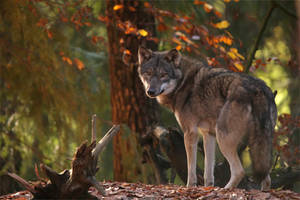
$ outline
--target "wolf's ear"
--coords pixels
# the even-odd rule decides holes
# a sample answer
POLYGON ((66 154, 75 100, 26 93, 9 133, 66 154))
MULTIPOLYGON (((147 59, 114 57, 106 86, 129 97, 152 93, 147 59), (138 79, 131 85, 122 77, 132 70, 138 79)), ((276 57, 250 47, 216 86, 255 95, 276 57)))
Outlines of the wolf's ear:
POLYGON ((166 55, 165 58, 168 62, 174 62, 175 66, 178 67, 180 63, 181 59, 181 55, 178 50, 174 48, 175 49, 170 50, 166 55))
POLYGON ((152 55, 152 51, 151 50, 144 47, 139 47, 138 52, 138 61, 140 65, 146 60, 150 59, 152 55))

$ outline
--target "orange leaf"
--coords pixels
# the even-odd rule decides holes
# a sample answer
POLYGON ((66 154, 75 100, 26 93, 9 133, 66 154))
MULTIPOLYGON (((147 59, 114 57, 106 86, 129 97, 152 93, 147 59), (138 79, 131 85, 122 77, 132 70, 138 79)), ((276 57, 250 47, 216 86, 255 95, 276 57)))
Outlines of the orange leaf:
POLYGON ((63 56, 63 58, 62 56, 63 61, 67 62, 69 65, 72 65, 72 60, 68 57, 63 56))
POLYGON ((125 51, 124 49, 124 54, 126 54, 131 55, 131 54, 130 50, 126 49, 125 51))
POLYGON ((68 18, 67 18, 63 16, 61 16, 61 20, 64 22, 68 22, 68 18))
POLYGON ((223 29, 228 28, 230 24, 229 23, 227 20, 224 20, 220 22, 212 25, 214 26, 214 27, 219 29, 223 29))
POLYGON ((146 37, 148 34, 148 32, 146 31, 147 30, 141 29, 138 31, 141 36, 146 37))
POLYGON ((231 48, 230 50, 234 52, 237 56, 238 57, 243 60, 245 59, 244 56, 243 56, 240 54, 239 54, 237 49, 235 48, 231 48))
POLYGON ((48 22, 48 20, 44 18, 42 18, 35 24, 39 27, 44 27, 48 22))
POLYGON ((207 12, 207 13, 211 12, 211 11, 213 8, 213 6, 207 3, 204 3, 203 7, 204 7, 205 12, 207 12))
POLYGON ((210 186, 205 187, 201 188, 204 189, 206 191, 212 190, 216 187, 210 186))
POLYGON ((129 6, 129 10, 132 12, 135 12, 136 10, 133 6, 129 6))
POLYGON ((179 46, 176 46, 176 48, 178 51, 181 50, 182 46, 181 45, 177 45, 179 46))
POLYGON ((237 49, 235 48, 230 48, 230 50, 231 51, 227 52, 228 56, 229 56, 234 60, 238 58, 242 59, 242 60, 246 59, 240 54, 239 54, 237 49))
POLYGON ((233 40, 229 37, 225 36, 221 36, 220 39, 220 41, 230 46, 231 44, 232 46, 233 40))
POLYGON ((47 31, 48 38, 52 39, 53 38, 53 34, 49 29, 45 30, 47 31))
POLYGON ((173 37, 172 40, 173 42, 179 44, 177 45, 181 45, 181 43, 178 39, 173 37))
POLYGON ((168 30, 168 27, 163 23, 159 23, 157 28, 159 32, 160 31, 164 31, 168 30))
POLYGON ((202 5, 206 3, 204 1, 196 0, 194 2, 195 5, 202 5))
POLYGON ((234 65, 239 71, 243 71, 244 67, 240 62, 235 62, 234 65))
POLYGON ((225 3, 227 3, 231 1, 232 0, 224 0, 225 3))
POLYGON ((120 4, 116 5, 113 7, 114 12, 115 11, 116 11, 123 8, 124 6, 120 4))
POLYGON ((26 200, 28 198, 22 197, 17 197, 16 200, 26 200))
POLYGON ((77 58, 74 58, 74 61, 78 69, 81 70, 85 68, 85 66, 83 62, 77 58))
POLYGON ((103 16, 99 15, 97 19, 102 22, 107 23, 109 20, 107 16, 103 16))
POLYGON ((222 17, 222 13, 219 12, 215 10, 214 12, 217 17, 221 18, 222 17))
POLYGON ((126 29, 125 34, 137 33, 135 32, 137 32, 136 28, 132 27, 130 27, 126 29))
POLYGON ((186 49, 188 52, 191 52, 191 47, 187 46, 186 49))
POLYGON ((144 7, 149 8, 151 7, 151 4, 148 2, 144 2, 144 7))
POLYGON ((91 26, 92 24, 89 22, 85 22, 83 23, 87 26, 91 26))
POLYGON ((160 42, 159 41, 159 39, 155 37, 147 37, 147 40, 150 40, 155 42, 156 43, 160 42))
POLYGON ((92 41, 94 44, 98 42, 98 37, 96 36, 92 36, 92 41))

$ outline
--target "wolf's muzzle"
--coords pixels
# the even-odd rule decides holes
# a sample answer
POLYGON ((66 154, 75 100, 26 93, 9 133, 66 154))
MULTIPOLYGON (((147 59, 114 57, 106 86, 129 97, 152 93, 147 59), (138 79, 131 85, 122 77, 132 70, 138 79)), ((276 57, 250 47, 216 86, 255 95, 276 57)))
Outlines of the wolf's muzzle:
POLYGON ((151 97, 155 97, 155 90, 153 89, 148 89, 147 94, 147 95, 151 97))
POLYGON ((161 90, 158 94, 155 89, 149 88, 147 91, 147 95, 152 98, 154 98, 163 93, 164 91, 165 90, 161 90))

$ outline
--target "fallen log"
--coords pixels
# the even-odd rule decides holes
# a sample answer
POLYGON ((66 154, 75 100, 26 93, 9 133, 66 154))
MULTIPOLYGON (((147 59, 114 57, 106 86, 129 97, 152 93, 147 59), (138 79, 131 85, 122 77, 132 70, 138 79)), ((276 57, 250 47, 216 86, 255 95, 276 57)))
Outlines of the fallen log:
POLYGON ((87 192, 92 185, 101 195, 106 196, 105 191, 96 179, 95 175, 99 169, 97 165, 99 155, 104 148, 107 144, 112 138, 120 129, 120 125, 114 125, 96 145, 96 138, 94 125, 96 117, 93 115, 92 125, 93 129, 92 134, 92 142, 88 145, 87 141, 81 144, 77 149, 72 160, 71 169, 64 170, 63 172, 59 173, 56 172, 49 167, 43 164, 39 165, 41 170, 49 179, 49 181, 42 180, 37 173, 37 176, 40 180, 34 183, 30 183, 22 178, 16 174, 12 173, 8 173, 9 177, 10 176, 22 185, 29 191, 31 192, 34 198, 32 199, 98 199, 87 192))

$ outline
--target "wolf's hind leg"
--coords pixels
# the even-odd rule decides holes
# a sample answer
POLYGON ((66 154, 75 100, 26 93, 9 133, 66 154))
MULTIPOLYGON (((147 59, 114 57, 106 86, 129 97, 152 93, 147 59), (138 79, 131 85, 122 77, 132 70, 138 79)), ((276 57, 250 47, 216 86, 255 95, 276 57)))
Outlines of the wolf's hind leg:
POLYGON ((232 188, 237 186, 243 177, 244 177, 245 173, 240 160, 237 152, 237 148, 239 144, 248 130, 251 125, 251 121, 252 117, 251 112, 251 106, 249 105, 241 104, 235 101, 227 101, 223 107, 218 118, 216 126, 216 136, 219 147, 222 153, 229 163, 230 167, 231 177, 225 188, 232 188))
POLYGON ((215 156, 215 148, 216 140, 214 136, 207 133, 203 133, 203 142, 204 146, 205 158, 204 165, 205 163, 204 170, 204 185, 207 186, 213 186, 214 184, 214 174, 215 156))
POLYGON ((235 148, 229 147, 225 144, 222 142, 218 142, 219 144, 220 149, 224 156, 226 158, 230 165, 231 177, 225 188, 233 188, 237 186, 245 175, 245 173, 235 148))
POLYGON ((188 174, 187 185, 188 187, 193 186, 195 186, 197 182, 196 170, 197 152, 197 146, 199 137, 197 133, 198 132, 186 132, 188 133, 184 133, 184 142, 186 151, 187 159, 187 164, 188 174))

